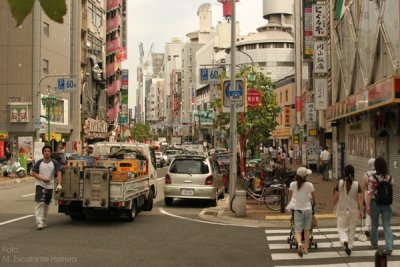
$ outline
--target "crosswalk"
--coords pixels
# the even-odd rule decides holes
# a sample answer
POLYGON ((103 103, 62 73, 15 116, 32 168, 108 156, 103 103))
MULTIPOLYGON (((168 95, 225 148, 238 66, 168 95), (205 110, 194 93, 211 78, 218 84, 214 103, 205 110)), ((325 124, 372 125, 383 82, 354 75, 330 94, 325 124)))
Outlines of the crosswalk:
MULTIPOLYGON (((371 267, 375 266, 375 255, 376 251, 371 248, 370 239, 365 242, 357 241, 358 234, 356 234, 351 256, 348 257, 339 241, 336 228, 327 228, 314 229, 313 234, 314 241, 317 242, 317 248, 311 248, 308 254, 300 258, 294 246, 291 250, 288 241, 290 233, 290 229, 286 228, 278 229, 266 229, 265 232, 269 250, 274 266, 278 267, 295 266, 325 266, 340 267, 344 266, 359 267, 371 267)), ((400 226, 392 226, 394 238, 393 253, 388 258, 387 266, 400 266, 400 226)), ((379 247, 384 249, 384 239, 383 235, 379 234, 379 247)), ((379 231, 384 230, 380 226, 379 231)))

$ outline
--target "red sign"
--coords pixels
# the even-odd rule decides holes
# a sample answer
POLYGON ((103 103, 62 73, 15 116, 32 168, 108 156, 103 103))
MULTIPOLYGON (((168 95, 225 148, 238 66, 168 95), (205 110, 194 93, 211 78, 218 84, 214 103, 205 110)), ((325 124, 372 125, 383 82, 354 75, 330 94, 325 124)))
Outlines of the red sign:
POLYGON ((260 92, 256 89, 252 88, 249 88, 247 91, 247 105, 251 107, 255 107, 260 105, 261 104, 262 96, 260 92))

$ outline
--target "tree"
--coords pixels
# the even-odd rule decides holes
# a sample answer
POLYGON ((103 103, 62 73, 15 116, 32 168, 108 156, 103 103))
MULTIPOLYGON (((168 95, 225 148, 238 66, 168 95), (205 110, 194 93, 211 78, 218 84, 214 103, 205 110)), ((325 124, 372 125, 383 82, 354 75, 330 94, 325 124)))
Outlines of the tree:
MULTIPOLYGON (((258 107, 248 108, 244 114, 238 116, 239 123, 237 128, 243 142, 247 141, 247 145, 252 149, 259 147, 259 145, 266 142, 277 125, 276 118, 281 111, 281 109, 277 104, 275 93, 272 91, 274 85, 270 77, 265 76, 263 73, 254 71, 252 67, 246 67, 241 70, 237 76, 242 77, 253 77, 253 79, 247 79, 247 88, 254 88, 261 92, 262 100, 258 107)), ((241 148, 243 153, 245 149, 246 143, 243 143, 241 148)))
MULTIPOLYGON (((67 12, 66 0, 38 0, 43 10, 48 17, 52 20, 59 23, 63 23, 63 18, 67 12)), ((8 0, 13 17, 18 21, 16 26, 20 26, 23 22, 26 17, 31 13, 36 0, 8 0)))
POLYGON ((142 143, 143 143, 152 138, 151 130, 149 125, 148 124, 136 123, 134 127, 130 128, 131 135, 133 138, 133 139, 142 143))
MULTIPOLYGON (((253 150, 263 143, 266 143, 272 132, 275 128, 277 124, 276 119, 277 115, 281 112, 281 108, 277 104, 275 94, 272 89, 274 85, 270 77, 265 76, 262 72, 257 72, 251 67, 244 67, 236 75, 237 78, 242 78, 247 80, 247 88, 254 88, 260 91, 262 96, 262 101, 258 107, 248 108, 246 112, 237 116, 238 121, 237 126, 238 133, 243 141, 247 141, 247 145, 253 150), (247 79, 247 77, 252 77, 252 79, 247 79)), ((214 120, 214 128, 224 130, 229 123, 229 113, 219 113, 214 120)), ((220 108, 221 106, 221 98, 216 98, 213 104, 215 109, 220 108)), ((221 76, 222 80, 226 77, 226 73, 221 76)), ((245 146, 241 147, 242 151, 245 150, 245 146)))

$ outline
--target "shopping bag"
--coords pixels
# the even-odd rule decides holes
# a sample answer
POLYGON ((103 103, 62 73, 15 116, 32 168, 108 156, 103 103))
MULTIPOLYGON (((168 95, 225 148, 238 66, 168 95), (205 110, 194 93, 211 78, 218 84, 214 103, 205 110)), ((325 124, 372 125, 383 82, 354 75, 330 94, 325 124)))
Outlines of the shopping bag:
POLYGON ((362 242, 366 242, 368 238, 367 237, 363 230, 363 219, 361 219, 361 226, 360 231, 358 237, 358 241, 362 242))

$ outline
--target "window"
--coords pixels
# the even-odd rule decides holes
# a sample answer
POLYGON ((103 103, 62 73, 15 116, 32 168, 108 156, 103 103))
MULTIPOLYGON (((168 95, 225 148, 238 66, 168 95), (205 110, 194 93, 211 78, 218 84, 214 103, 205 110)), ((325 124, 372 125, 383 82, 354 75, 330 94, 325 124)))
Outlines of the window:
POLYGON ((288 99, 288 92, 286 89, 285 94, 285 100, 287 103, 288 99))
POLYGON ((260 43, 259 46, 260 49, 266 48, 270 48, 271 46, 271 44, 269 43, 260 43))
POLYGON ((49 72, 49 61, 45 59, 44 58, 42 63, 43 67, 42 65, 43 72, 44 74, 48 74, 49 72))
POLYGON ((249 44, 251 45, 247 45, 245 46, 246 50, 251 50, 256 49, 256 44, 249 44))
POLYGON ((43 24, 43 32, 44 36, 49 37, 49 24, 45 22, 43 24))
POLYGON ((96 27, 98 28, 102 26, 103 18, 103 11, 93 3, 91 2, 89 2, 88 5, 89 13, 91 14, 92 20, 92 24, 96 27))
POLYGON ((102 40, 97 38, 92 34, 89 33, 87 39, 88 37, 88 51, 90 55, 95 55, 100 58, 102 57, 102 48, 103 50, 102 40))

